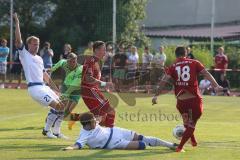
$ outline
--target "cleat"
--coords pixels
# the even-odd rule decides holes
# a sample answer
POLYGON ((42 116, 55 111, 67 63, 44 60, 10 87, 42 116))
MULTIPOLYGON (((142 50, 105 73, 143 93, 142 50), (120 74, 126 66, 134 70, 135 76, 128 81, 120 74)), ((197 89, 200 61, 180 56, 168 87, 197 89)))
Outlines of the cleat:
POLYGON ((186 151, 182 148, 178 148, 178 146, 175 151, 178 152, 184 152, 186 151))
POLYGON ((69 121, 68 124, 68 129, 71 130, 73 129, 71 128, 75 125, 76 121, 69 121))
POLYGON ((51 139, 56 139, 57 137, 50 132, 52 131, 46 131, 43 129, 42 133, 45 137, 46 136, 51 139))
POLYGON ((69 140, 69 137, 68 137, 61 133, 57 134, 52 134, 56 137, 62 139, 69 140))

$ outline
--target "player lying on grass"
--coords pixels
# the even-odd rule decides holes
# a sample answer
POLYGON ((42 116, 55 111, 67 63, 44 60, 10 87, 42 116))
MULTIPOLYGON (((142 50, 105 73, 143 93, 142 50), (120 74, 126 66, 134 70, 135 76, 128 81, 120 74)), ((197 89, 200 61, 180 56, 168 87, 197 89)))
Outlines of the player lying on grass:
MULTIPOLYGON (((48 74, 44 71, 43 61, 41 57, 37 55, 39 48, 40 39, 34 36, 31 36, 26 39, 27 47, 24 46, 21 36, 19 20, 17 15, 16 12, 13 16, 16 25, 15 34, 16 41, 15 43, 17 48, 19 52, 19 58, 23 67, 24 72, 28 87, 28 92, 29 94, 35 101, 44 106, 50 106, 51 108, 51 117, 47 117, 46 122, 46 124, 44 128, 45 133, 48 138, 57 138, 57 136, 53 135, 51 129, 52 126, 56 118, 63 113, 64 107, 59 98, 59 97, 49 86, 45 85, 45 81, 47 83, 49 82, 49 78, 48 74)), ((55 132, 56 135, 63 135, 59 132, 55 132)), ((59 130, 58 130, 55 128, 57 131, 61 131, 59 130)))
MULTIPOLYGON (((65 106, 65 114, 58 118, 58 119, 54 125, 56 124, 57 125, 61 124, 61 123, 64 117, 67 120, 69 120, 70 113, 71 113, 78 103, 80 98, 80 88, 81 84, 82 72, 83 66, 77 63, 77 55, 73 53, 69 53, 67 57, 67 61, 66 59, 62 59, 53 66, 50 70, 50 72, 55 72, 57 69, 62 68, 65 72, 65 76, 63 84, 61 90, 61 99, 63 103, 65 106)), ((68 126, 70 130, 72 129, 72 125, 76 122, 74 121, 69 121, 69 122, 68 126)))
POLYGON ((87 112, 89 113, 83 113, 80 117, 80 123, 81 123, 83 127, 81 130, 80 135, 75 144, 71 146, 69 146, 63 149, 64 150, 71 150, 82 149, 86 143, 90 148, 95 149, 93 148, 106 149, 116 149, 137 150, 142 150, 146 148, 146 144, 148 146, 160 146, 167 147, 171 149, 176 149, 177 145, 177 144, 165 141, 154 137, 150 137, 141 135, 139 135, 133 131, 122 128, 116 127, 108 128, 110 127, 103 127, 99 125, 94 116, 93 113, 87 112))
POLYGON ((194 133, 195 127, 198 120, 201 116, 203 111, 202 98, 199 90, 197 77, 201 74, 208 80, 209 80, 216 91, 222 89, 215 80, 212 76, 204 67, 199 61, 186 58, 187 54, 185 47, 176 47, 175 53, 176 57, 176 62, 171 65, 170 67, 166 68, 166 73, 163 78, 159 85, 159 88, 156 94, 152 99, 152 103, 155 104, 157 103, 157 96, 160 94, 163 87, 167 81, 173 80, 174 87, 175 91, 175 95, 177 99, 177 104, 176 106, 181 115, 182 115, 184 126, 186 129, 184 133, 180 143, 176 150, 178 152, 184 151, 183 148, 184 145, 190 138, 192 146, 197 146, 197 142, 195 138, 194 133))

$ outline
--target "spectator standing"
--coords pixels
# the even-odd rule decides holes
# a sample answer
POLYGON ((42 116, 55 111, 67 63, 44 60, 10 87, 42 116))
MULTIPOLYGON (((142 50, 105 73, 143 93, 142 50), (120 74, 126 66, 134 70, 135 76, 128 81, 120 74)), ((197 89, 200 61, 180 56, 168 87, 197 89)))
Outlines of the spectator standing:
POLYGON ((160 46, 159 49, 159 53, 156 53, 153 57, 152 65, 153 69, 152 67, 151 78, 152 84, 156 84, 161 76, 162 76, 163 72, 163 67, 165 66, 166 58, 166 54, 164 52, 164 46, 160 46))
POLYGON ((47 69, 51 68, 53 64, 52 62, 52 58, 54 55, 53 50, 49 47, 51 47, 51 44, 49 42, 45 42, 44 45, 45 46, 41 49, 40 54, 41 58, 42 57, 44 65, 44 68, 47 69))
POLYGON ((60 55, 60 59, 67 59, 68 55, 72 52, 72 48, 71 45, 66 43, 65 45, 64 43, 64 52, 60 55))
POLYGON ((92 56, 93 54, 93 43, 91 40, 88 44, 88 48, 85 50, 83 54, 85 55, 83 56, 92 56))
POLYGON ((148 47, 145 47, 144 50, 144 52, 142 56, 142 73, 141 80, 142 78, 142 83, 145 84, 146 93, 149 93, 150 87, 150 66, 153 59, 153 55, 150 52, 148 47))
POLYGON ((220 83, 221 75, 226 73, 225 69, 227 69, 228 65, 228 59, 224 52, 224 48, 223 47, 219 47, 218 50, 218 52, 216 56, 215 57, 215 69, 219 69, 214 73, 216 73, 215 76, 217 77, 215 77, 218 83, 219 81, 220 83))
POLYGON ((124 46, 122 45, 120 46, 119 47, 119 51, 114 55, 113 60, 113 70, 114 68, 113 78, 115 90, 118 92, 120 92, 122 87, 123 87, 123 82, 125 79, 125 73, 128 61, 128 58, 125 52, 124 46))
MULTIPOLYGON (((20 89, 21 88, 22 76, 22 67, 19 57, 19 51, 17 50, 15 50, 13 58, 14 63, 11 69, 9 81, 9 84, 10 82, 11 84, 13 79, 17 79, 18 81, 18 85, 17 83, 16 89, 20 89)), ((12 88, 12 86, 9 86, 9 88, 12 88)))
POLYGON ((110 45, 108 45, 106 49, 106 53, 103 58, 102 76, 102 80, 107 82, 111 81, 112 68, 110 67, 112 67, 113 51, 113 47, 110 45))
POLYGON ((187 58, 191 59, 195 59, 194 55, 193 55, 190 47, 185 48, 187 49, 187 58))
POLYGON ((231 96, 230 95, 230 82, 229 81, 223 73, 220 78, 219 86, 220 84, 223 88, 223 95, 231 96))
MULTIPOLYGON (((132 45, 131 52, 131 53, 128 58, 128 68, 127 79, 131 81, 129 82, 133 81, 133 85, 135 88, 137 84, 136 77, 136 75, 138 67, 139 56, 138 54, 137 47, 133 46, 132 45)), ((135 89, 135 91, 137 91, 136 87, 135 89)))
POLYGON ((9 48, 7 46, 7 41, 6 39, 2 39, 1 41, 0 52, 0 75, 2 82, 0 85, 0 88, 3 88, 1 89, 5 88, 6 75, 7 71, 7 58, 9 54, 9 48))

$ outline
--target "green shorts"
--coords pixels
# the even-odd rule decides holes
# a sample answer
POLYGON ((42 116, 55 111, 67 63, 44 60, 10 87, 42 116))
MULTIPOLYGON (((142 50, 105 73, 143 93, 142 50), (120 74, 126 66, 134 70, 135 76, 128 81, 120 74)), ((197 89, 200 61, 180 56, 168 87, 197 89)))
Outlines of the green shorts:
POLYGON ((125 79, 125 69, 115 69, 114 71, 113 78, 120 79, 125 79))

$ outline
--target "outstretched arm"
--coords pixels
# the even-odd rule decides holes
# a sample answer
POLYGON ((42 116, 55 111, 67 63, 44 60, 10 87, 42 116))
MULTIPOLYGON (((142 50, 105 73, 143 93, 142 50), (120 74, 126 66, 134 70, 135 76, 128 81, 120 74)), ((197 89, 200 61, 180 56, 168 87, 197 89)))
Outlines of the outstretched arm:
POLYGON ((223 89, 222 88, 222 87, 218 85, 218 84, 214 78, 208 71, 204 69, 204 70, 201 71, 201 73, 206 79, 210 81, 212 86, 213 86, 216 91, 223 89))
POLYGON ((62 149, 63 151, 72 150, 76 150, 80 149, 78 145, 77 144, 73 144, 75 145, 69 146, 67 147, 62 149))
POLYGON ((163 87, 164 87, 166 83, 166 82, 172 77, 166 74, 164 74, 157 88, 157 90, 153 98, 152 99, 152 105, 157 104, 157 96, 159 96, 161 92, 163 87))
POLYGON ((15 35, 16 43, 15 44, 17 48, 21 48, 22 44, 23 44, 21 36, 20 28, 19 21, 17 14, 18 13, 14 13, 13 16, 13 17, 15 21, 15 26, 16 24, 15 29, 15 35))

